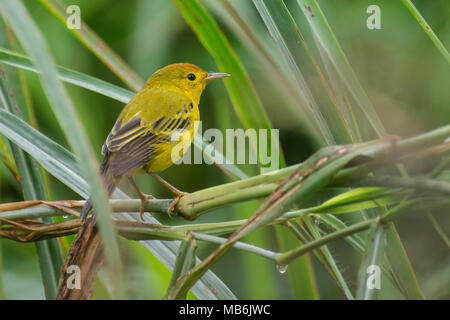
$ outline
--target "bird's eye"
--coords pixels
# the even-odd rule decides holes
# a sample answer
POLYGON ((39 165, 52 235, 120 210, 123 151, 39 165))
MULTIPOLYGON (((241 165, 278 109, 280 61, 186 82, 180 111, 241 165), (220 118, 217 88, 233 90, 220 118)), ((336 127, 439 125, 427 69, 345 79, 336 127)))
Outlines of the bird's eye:
POLYGON ((190 81, 194 81, 196 78, 197 77, 193 74, 191 73, 187 75, 187 77, 190 81))

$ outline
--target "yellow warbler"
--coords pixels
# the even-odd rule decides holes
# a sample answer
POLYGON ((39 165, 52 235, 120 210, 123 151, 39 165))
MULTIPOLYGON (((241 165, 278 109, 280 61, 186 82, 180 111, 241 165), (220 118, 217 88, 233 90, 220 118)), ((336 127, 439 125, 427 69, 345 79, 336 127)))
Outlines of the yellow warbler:
MULTIPOLYGON (((200 119, 198 106, 201 94, 205 87, 211 80, 230 76, 225 73, 209 73, 190 63, 180 63, 167 66, 155 72, 149 79, 142 88, 123 109, 105 142, 102 151, 104 158, 100 168, 100 173, 108 193, 111 194, 123 178, 128 178, 137 191, 141 199, 142 203, 140 211, 142 216, 145 202, 153 196, 142 194, 131 177, 143 169, 171 190, 175 197, 169 207, 169 213, 173 209, 180 197, 185 194, 169 184, 155 173, 171 166, 176 159, 172 159, 172 150, 178 142, 171 138, 173 132, 177 131, 182 141, 187 140, 190 145, 198 127, 196 124, 200 119), (187 135, 187 139, 182 138, 187 135)), ((89 198, 81 212, 81 216, 84 221, 92 208, 92 204, 89 198)))

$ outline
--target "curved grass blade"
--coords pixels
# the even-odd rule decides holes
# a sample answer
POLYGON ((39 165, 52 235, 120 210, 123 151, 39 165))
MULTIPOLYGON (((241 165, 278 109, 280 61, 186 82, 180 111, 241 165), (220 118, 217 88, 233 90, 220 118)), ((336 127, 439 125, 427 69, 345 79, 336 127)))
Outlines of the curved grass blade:
MULTIPOLYGON (((358 80, 334 34, 328 22, 317 1, 313 0, 296 0, 304 14, 309 24, 314 35, 321 46, 322 46, 323 52, 327 54, 335 69, 361 110, 362 110, 375 133, 379 136, 384 136, 386 132, 370 100, 358 80)), ((404 253, 404 249, 399 237, 393 225, 387 232, 392 235, 392 247, 394 251, 398 250, 397 254, 402 257, 398 267, 404 271, 404 276, 403 280, 407 282, 406 286, 409 286, 413 295, 418 298, 422 295, 410 263, 407 257, 404 253)), ((407 174, 402 166, 398 166, 401 174, 407 174)), ((391 256, 395 259, 396 253, 391 256)))
MULTIPOLYGON (((167 292, 166 297, 170 295, 171 289, 175 284, 179 276, 184 274, 195 266, 195 252, 197 248, 196 240, 190 232, 186 240, 182 241, 178 252, 176 261, 167 292)), ((187 292, 185 295, 178 297, 178 299, 185 300, 187 292)))
POLYGON ((313 33, 324 50, 327 53, 337 72, 343 81, 365 115, 368 121, 371 125, 377 136, 384 136, 386 132, 383 125, 376 112, 370 100, 361 85, 345 55, 330 26, 317 1, 313 0, 296 0, 304 14, 310 26, 313 33))
POLYGON ((340 194, 326 201, 318 206, 309 209, 310 212, 319 213, 324 213, 328 214, 331 213, 336 214, 352 212, 400 202, 405 196, 412 193, 408 191, 377 187, 361 187, 340 194))
POLYGON ((424 300, 424 296, 420 288, 417 280, 406 252, 403 246, 394 224, 390 223, 387 228, 386 235, 388 245, 386 247, 386 253, 395 276, 398 279, 406 294, 408 299, 424 300))
MULTIPOLYGON (((80 29, 69 29, 75 36, 111 70, 125 83, 133 90, 138 91, 141 89, 144 83, 142 79, 113 51, 107 46, 107 44, 80 19, 80 29)), ((65 25, 67 17, 65 11, 65 7, 61 2, 53 0, 40 0, 41 4, 45 7, 59 20, 65 25)))
MULTIPOLYGON (((336 231, 341 230, 349 227, 338 218, 331 214, 319 214, 314 216, 322 222, 336 231)), ((355 233, 347 236, 344 239, 347 243, 353 247, 357 252, 363 255, 365 253, 366 249, 365 245, 366 243, 360 235, 355 233)), ((383 277, 389 281, 393 287, 398 289, 399 294, 402 294, 402 290, 392 276, 391 269, 388 265, 388 261, 384 261, 384 265, 382 267, 383 277)))
MULTIPOLYGON (((313 266, 311 255, 306 255, 290 263, 290 264, 286 271, 294 299, 303 300, 319 300, 320 298, 313 266)), ((277 230, 276 235, 280 251, 283 252, 290 250, 298 243, 292 233, 287 233, 282 230, 277 230)), ((281 228, 276 226, 276 230, 281 228)))
MULTIPOLYGON (((201 6, 197 0, 174 0, 188 23, 196 34, 203 45, 214 58, 221 71, 226 72, 232 75, 224 80, 227 89, 235 110, 242 124, 247 128, 265 129, 269 132, 272 127, 269 119, 253 86, 246 71, 226 38, 214 20, 205 9, 201 6)), ((270 136, 267 145, 272 147, 278 153, 280 161, 280 168, 285 166, 284 159, 277 141, 271 141, 270 136)), ((257 141, 252 141, 255 150, 258 150, 257 145, 257 141)))
POLYGON ((87 183, 81 176, 79 166, 73 154, 29 125, 21 119, 14 115, 4 110, 0 109, 0 132, 12 142, 31 155, 44 168, 64 184, 80 195, 85 198, 89 196, 88 187, 87 183))
MULTIPOLYGON (((326 264, 333 276, 336 282, 342 291, 345 295, 347 299, 352 300, 354 299, 353 295, 346 282, 341 272, 338 267, 336 262, 331 253, 328 246, 324 245, 318 249, 323 256, 323 260, 326 264)), ((304 220, 308 228, 312 235, 315 240, 319 239, 321 236, 316 227, 309 216, 304 216, 304 220)))
POLYGON ((304 105, 308 107, 306 109, 311 114, 311 118, 315 120, 317 129, 321 134, 327 145, 335 144, 335 140, 310 90, 308 85, 305 80, 293 53, 299 47, 298 34, 295 30, 296 27, 294 22, 283 2, 279 0, 252 0, 255 6, 262 18, 266 26, 280 50, 289 68, 291 76, 298 86, 301 93, 304 105))
POLYGON ((336 105, 340 106, 341 110, 345 111, 342 117, 344 120, 346 125, 345 127, 349 129, 353 144, 354 143, 363 141, 358 123, 356 119, 352 104, 353 100, 350 100, 348 96, 350 92, 348 90, 343 82, 341 81, 339 76, 330 59, 326 53, 324 49, 318 42, 317 38, 313 33, 313 37, 316 48, 317 48, 323 64, 324 68, 329 80, 328 81, 332 90, 334 98, 336 99, 336 105))
POLYGON ((431 40, 447 62, 450 63, 450 54, 447 50, 443 44, 426 21, 419 11, 415 6, 411 0, 402 0, 403 4, 406 6, 413 16, 419 23, 422 28, 431 40))
MULTIPOLYGON (((52 175, 81 196, 86 198, 89 194, 88 185, 81 175, 76 159, 72 153, 47 137, 16 116, 0 108, 0 134, 2 134, 29 154, 37 161, 52 175)), ((231 291, 212 271, 208 271, 192 288, 192 292, 200 299, 237 299, 231 291)), ((162 241, 155 240, 151 241, 139 241, 148 250, 159 260, 171 270, 174 266, 179 243, 171 241, 162 241)), ((124 192, 117 190, 112 198, 129 198, 124 192)), ((125 213, 123 217, 128 220, 135 221, 138 219, 125 213)), ((149 223, 160 224, 158 220, 150 216, 148 217, 149 223)), ((199 258, 196 263, 200 263, 199 258)))
MULTIPOLYGON (((106 96, 121 102, 126 103, 134 96, 133 92, 102 80, 76 71, 59 66, 56 66, 57 72, 60 79, 66 82, 106 96)), ((2 48, 0 48, 0 62, 29 71, 40 73, 34 66, 29 58, 16 52, 15 52, 2 48)))
POLYGON ((76 114, 73 106, 62 84, 58 78, 49 53, 42 35, 29 14, 26 10, 21 1, 12 1, 1 0, 0 7, 12 29, 22 45, 32 58, 37 69, 41 71, 41 82, 50 104, 71 146, 78 156, 83 173, 88 179, 90 186, 90 191, 103 241, 106 260, 111 279, 114 284, 116 297, 120 296, 120 290, 117 281, 120 277, 120 258, 115 231, 112 225, 110 210, 108 202, 108 197, 97 171, 97 165, 86 135, 76 114))
POLYGON ((220 19, 224 22, 227 26, 241 41, 251 52, 255 58, 259 59, 259 66, 265 71, 266 75, 264 80, 269 82, 280 101, 280 108, 284 108, 292 119, 297 122, 304 132, 308 132, 319 146, 323 139, 320 133, 315 126, 315 123, 304 117, 298 117, 299 113, 310 112, 297 102, 303 99, 299 89, 287 75, 284 68, 280 67, 280 61, 279 56, 273 53, 278 52, 273 43, 270 38, 266 40, 266 34, 261 32, 264 28, 254 24, 252 20, 259 18, 255 13, 255 16, 246 15, 242 6, 249 6, 249 2, 235 2, 231 3, 227 0, 222 0, 218 1, 207 1, 203 3, 220 19))
POLYGON ((385 234, 385 226, 380 224, 375 224, 370 230, 367 238, 366 251, 359 272, 358 286, 357 293, 357 298, 361 300, 368 300, 377 299, 377 297, 381 288, 381 269, 383 265, 384 249, 386 243, 385 234))
MULTIPOLYGON (((46 299, 55 299, 56 295, 59 277, 59 273, 62 265, 61 249, 56 238, 43 241, 40 241, 35 244, 39 258, 39 262, 46 299)), ((40 170, 35 161, 14 143, 11 148, 19 174, 24 200, 47 200, 47 197, 40 170)), ((3 108, 11 112, 15 113, 19 110, 15 106, 14 98, 10 94, 11 91, 6 81, 5 75, 0 68, 0 99, 3 105, 3 108)), ((44 221, 51 222, 52 218, 43 218, 44 221)))

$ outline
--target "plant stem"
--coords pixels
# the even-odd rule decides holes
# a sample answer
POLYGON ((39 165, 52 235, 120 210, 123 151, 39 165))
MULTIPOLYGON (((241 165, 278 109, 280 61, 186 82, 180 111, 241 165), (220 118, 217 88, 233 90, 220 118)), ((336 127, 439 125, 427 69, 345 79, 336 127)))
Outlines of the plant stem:
POLYGON ((374 176, 372 177, 368 177, 362 180, 357 184, 361 186, 373 186, 390 187, 413 188, 419 190, 435 191, 436 192, 445 194, 450 195, 450 183, 448 182, 437 180, 421 178, 416 178, 389 176, 374 176))
POLYGON ((363 221, 350 226, 345 229, 337 231, 307 243, 299 247, 283 253, 278 253, 275 257, 275 261, 280 265, 286 265, 296 258, 331 241, 337 240, 352 234, 368 229, 371 225, 371 224, 377 220, 376 218, 364 221, 363 221))

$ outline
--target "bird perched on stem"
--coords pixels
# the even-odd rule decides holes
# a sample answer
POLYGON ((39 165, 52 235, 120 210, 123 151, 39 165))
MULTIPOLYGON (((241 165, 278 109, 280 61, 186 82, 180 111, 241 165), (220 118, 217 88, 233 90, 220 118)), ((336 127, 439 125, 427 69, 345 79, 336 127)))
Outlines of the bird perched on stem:
MULTIPOLYGON (((190 63, 180 63, 167 66, 155 72, 149 79, 142 88, 123 109, 105 142, 102 149, 104 158, 100 168, 100 173, 109 196, 123 178, 127 178, 137 191, 142 202, 140 212, 142 217, 146 201, 154 196, 143 194, 137 186, 133 178, 136 173, 147 172, 163 184, 174 194, 174 198, 169 207, 168 214, 172 211, 180 198, 186 194, 171 185, 155 173, 167 168, 182 157, 182 153, 187 148, 181 148, 181 152, 174 157, 172 150, 180 142, 190 145, 198 128, 198 122, 200 118, 198 106, 201 94, 208 83, 212 80, 229 76, 225 73, 209 73, 190 63), (173 132, 177 132, 178 139, 173 139, 173 132)), ((92 201, 88 199, 81 211, 81 216, 84 221, 92 209, 92 201)))

